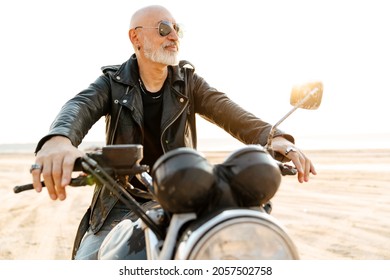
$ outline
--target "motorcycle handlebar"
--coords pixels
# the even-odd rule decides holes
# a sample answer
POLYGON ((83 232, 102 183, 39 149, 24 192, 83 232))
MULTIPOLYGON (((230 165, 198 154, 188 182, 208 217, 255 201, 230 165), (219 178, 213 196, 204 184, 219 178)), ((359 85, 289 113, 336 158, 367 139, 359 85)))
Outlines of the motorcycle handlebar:
MULTIPOLYGON (((70 183, 69 186, 78 187, 89 185, 93 185, 94 183, 93 179, 91 176, 85 175, 79 175, 78 177, 74 178, 72 178, 70 183)), ((23 185, 15 186, 13 190, 14 190, 14 193, 19 193, 25 191, 34 189, 33 184, 27 184, 23 185)), ((45 185, 44 181, 41 181, 42 187, 45 187, 45 185)))
MULTIPOLYGON (((132 145, 128 147, 124 146, 124 147, 119 146, 119 151, 123 157, 123 151, 128 151, 128 155, 126 161, 122 162, 120 166, 114 166, 113 170, 118 174, 127 174, 131 173, 140 175, 136 176, 145 184, 146 183, 148 187, 151 187, 151 178, 147 178, 145 173, 143 177, 142 174, 149 170, 147 166, 143 166, 136 164, 140 157, 136 154, 139 153, 140 147, 136 145, 132 145), (129 168, 124 168, 126 162, 128 163, 130 162, 132 166, 129 168)), ((104 155, 100 152, 87 154, 87 158, 80 158, 76 159, 74 166, 73 171, 85 171, 83 167, 83 162, 89 157, 94 159, 101 163, 108 161, 109 163, 103 167, 108 170, 113 168, 110 167, 114 161, 109 159, 118 159, 118 152, 111 155, 112 151, 118 149, 107 149, 104 155)), ((93 185, 94 181, 92 176, 84 174, 81 174, 79 177, 71 179, 69 186, 73 186, 76 187, 80 186, 93 185)), ((288 175, 293 175, 297 174, 297 170, 293 167, 285 164, 281 162, 277 161, 277 163, 283 176, 288 175)), ((24 191, 33 189, 33 184, 24 184, 26 185, 14 186, 14 193, 19 193, 24 191)), ((43 180, 41 183, 44 188, 45 186, 43 180)))
MULTIPOLYGON (((83 175, 84 174, 80 175, 76 178, 72 178, 70 183, 69 186, 73 186, 76 187, 80 186, 91 185, 93 184, 91 176, 83 175)), ((13 188, 14 192, 15 193, 19 193, 25 191, 34 189, 33 184, 29 183, 31 184, 20 185, 13 188)), ((77 172, 78 171, 83 171, 82 168, 82 163, 81 165, 82 158, 77 158, 74 165, 73 171, 77 172)), ((44 181, 41 181, 42 187, 46 187, 44 181)))
POLYGON ((295 167, 285 164, 281 162, 277 162, 278 165, 280 169, 281 173, 283 176, 290 175, 296 175, 297 173, 297 169, 295 167))
MULTIPOLYGON (((69 186, 77 187, 89 185, 93 185, 94 183, 93 179, 91 176, 85 175, 80 175, 76 178, 72 178, 70 183, 69 186)), ((283 176, 288 175, 295 175, 297 172, 297 170, 291 166, 278 162, 279 167, 283 176)), ((34 189, 33 184, 24 184, 26 185, 22 185, 16 186, 14 188, 14 193, 19 193, 25 191, 34 189)), ((147 176, 148 174, 144 172, 137 176, 144 184, 147 183, 150 187, 152 186, 150 174, 149 176, 147 176)), ((45 184, 43 180, 42 183, 41 181, 42 187, 45 187, 45 184)), ((74 169, 78 169, 77 167, 74 169)))
MULTIPOLYGON (((118 167, 116 168, 112 168, 107 166, 103 167, 109 172, 114 172, 118 174, 122 174, 143 173, 149 169, 149 167, 144 165, 138 165, 136 164, 127 168, 118 167)), ((69 186, 75 187, 90 186, 96 183, 92 175, 88 175, 84 173, 77 177, 70 180, 69 186)), ((80 171, 85 172, 83 165, 83 161, 86 161, 88 157, 95 160, 102 161, 102 155, 98 153, 87 154, 87 157, 81 158, 76 159, 73 169, 74 172, 80 171)), ((25 191, 34 189, 33 184, 24 184, 26 185, 14 186, 14 193, 19 193, 25 191)), ((45 182, 41 180, 42 187, 45 187, 45 182)))

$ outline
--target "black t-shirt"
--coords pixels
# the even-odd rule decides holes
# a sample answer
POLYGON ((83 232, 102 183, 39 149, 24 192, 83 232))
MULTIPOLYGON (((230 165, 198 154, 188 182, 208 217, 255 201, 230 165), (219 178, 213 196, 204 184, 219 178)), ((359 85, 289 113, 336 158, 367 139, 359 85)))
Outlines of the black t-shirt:
MULTIPOLYGON (((161 120, 163 105, 163 97, 166 84, 165 82, 163 86, 157 93, 152 93, 146 90, 141 81, 140 80, 140 85, 143 104, 143 125, 144 131, 143 154, 143 158, 140 163, 147 165, 152 169, 153 165, 157 160, 163 153, 163 151, 160 140, 161 136, 161 120)), ((131 181, 131 183, 135 188, 145 189, 144 185, 138 181, 138 179, 134 177, 131 181)))
POLYGON ((163 153, 160 139, 161 137, 161 120, 162 112, 163 96, 164 86, 159 92, 155 93, 150 93, 142 94, 143 105, 144 113, 144 141, 143 145, 144 147, 143 151, 144 155, 143 159, 140 163, 149 165, 151 169, 155 162, 163 153))

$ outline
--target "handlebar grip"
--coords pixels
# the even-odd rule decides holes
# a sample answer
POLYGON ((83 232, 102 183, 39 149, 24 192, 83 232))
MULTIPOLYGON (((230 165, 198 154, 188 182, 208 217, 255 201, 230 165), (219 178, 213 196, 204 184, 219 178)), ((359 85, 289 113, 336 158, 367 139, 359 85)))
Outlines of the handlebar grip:
MULTIPOLYGON (((88 185, 93 185, 94 183, 94 179, 93 181, 92 177, 84 175, 80 175, 76 178, 72 178, 70 183, 69 186, 76 187, 78 187, 88 185)), ((16 186, 14 188, 14 193, 19 193, 25 191, 34 189, 33 184, 24 184, 26 185, 16 186)), ((41 181, 42 187, 45 187, 45 185, 44 181, 41 181)))
MULTIPOLYGON (((80 178, 83 176, 79 176, 81 177, 71 179, 70 186, 81 186, 84 184, 88 184, 88 185, 92 184, 90 179, 86 178, 83 180, 85 178, 80 178)), ((33 184, 24 184, 26 185, 15 186, 13 189, 14 193, 19 193, 25 191, 34 189, 33 184)), ((82 158, 77 158, 74 164, 73 172, 74 171, 83 171, 82 168, 81 161, 82 163, 82 158)), ((45 187, 45 185, 44 181, 41 181, 42 187, 45 187)))
POLYGON ((279 162, 278 164, 281 171, 281 173, 283 176, 290 175, 296 175, 297 173, 297 169, 295 167, 279 162))
MULTIPOLYGON (((32 190, 33 188, 33 184, 24 184, 26 185, 16 186, 15 186, 13 190, 14 190, 14 193, 18 193, 28 190, 32 190)), ((44 187, 44 183, 42 181, 42 183, 44 187)))

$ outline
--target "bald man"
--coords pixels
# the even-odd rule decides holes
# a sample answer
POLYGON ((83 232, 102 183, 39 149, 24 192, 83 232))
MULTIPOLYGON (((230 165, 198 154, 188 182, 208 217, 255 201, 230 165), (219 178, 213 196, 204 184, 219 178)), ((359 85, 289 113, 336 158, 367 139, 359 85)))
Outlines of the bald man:
MULTIPOLYGON (((69 185, 75 160, 85 154, 77 148, 89 130, 103 115, 106 119, 106 145, 129 144, 143 144, 144 156, 141 163, 152 167, 158 158, 165 153, 180 147, 190 147, 196 149, 196 132, 195 113, 199 115, 222 128, 234 137, 244 143, 265 145, 270 131, 271 125, 243 109, 221 92, 212 87, 194 71, 194 67, 189 62, 177 60, 183 31, 169 11, 161 6, 148 6, 135 12, 131 19, 128 35, 135 53, 123 64, 102 67, 103 74, 86 89, 82 91, 64 105, 50 127, 49 133, 40 140, 36 148, 36 159, 31 169, 33 184, 36 191, 41 193, 42 187, 41 180, 42 176, 51 200, 66 200, 66 186, 69 185)), ((123 219, 131 218, 135 225, 129 246, 122 255, 114 258, 127 259, 146 259, 144 235, 136 222, 138 218, 104 186, 96 184, 91 204, 81 222, 75 241, 72 259, 97 259, 100 246, 110 230, 123 219)), ((275 134, 273 145, 274 150, 283 156, 282 160, 292 160, 298 171, 298 182, 309 181, 309 173, 315 174, 314 166, 301 150, 296 147, 292 136, 279 130, 275 134)), ((131 185, 139 191, 133 192, 128 188, 131 195, 146 209, 157 203, 144 194, 145 188, 137 179, 125 177, 120 180, 126 186, 131 185)))

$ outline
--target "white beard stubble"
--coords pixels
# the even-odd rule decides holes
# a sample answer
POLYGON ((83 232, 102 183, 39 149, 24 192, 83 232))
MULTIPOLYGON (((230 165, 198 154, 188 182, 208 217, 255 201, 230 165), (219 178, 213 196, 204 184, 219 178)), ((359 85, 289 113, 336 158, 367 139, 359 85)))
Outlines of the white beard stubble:
POLYGON ((171 42, 161 45, 158 49, 154 50, 153 49, 152 43, 145 36, 144 42, 144 46, 143 50, 145 57, 155 62, 168 65, 177 65, 179 61, 178 60, 178 52, 174 52, 165 50, 165 47, 170 45, 171 44, 176 44, 171 42))

